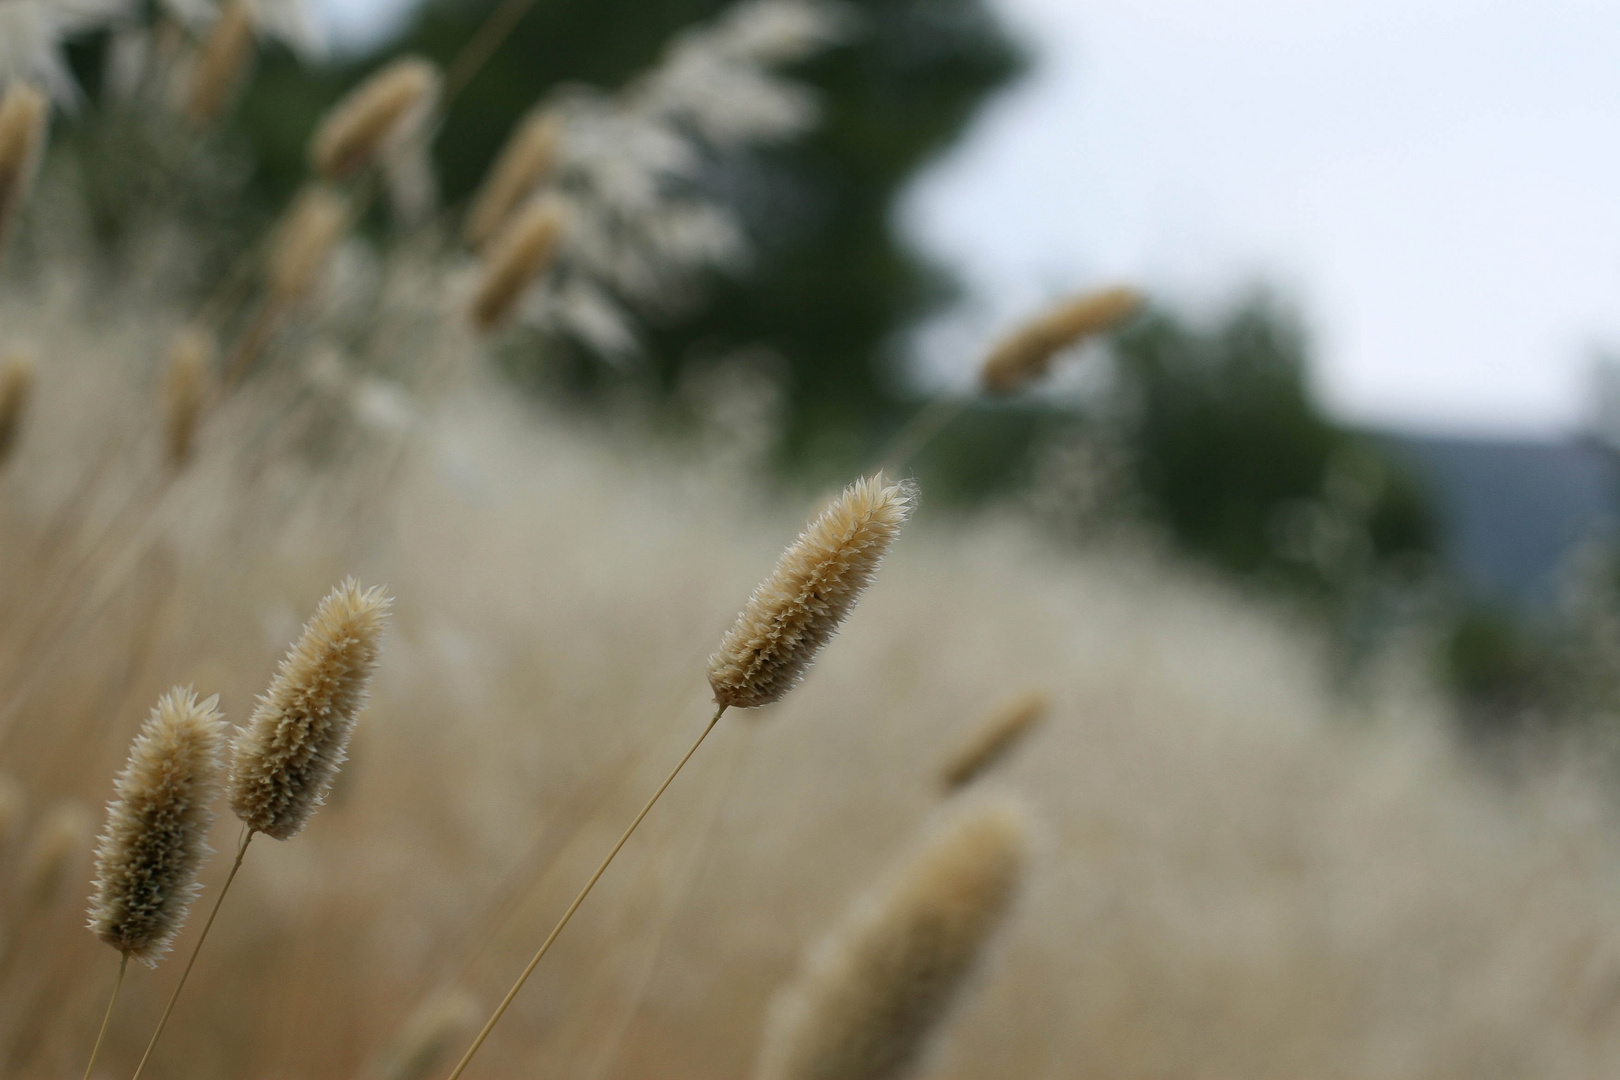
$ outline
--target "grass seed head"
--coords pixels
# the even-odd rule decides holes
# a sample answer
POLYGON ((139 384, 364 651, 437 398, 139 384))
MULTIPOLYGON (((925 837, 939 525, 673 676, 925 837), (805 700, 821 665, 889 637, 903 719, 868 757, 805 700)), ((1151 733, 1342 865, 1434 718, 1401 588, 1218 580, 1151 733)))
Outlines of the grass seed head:
POLYGON ((410 124, 411 120, 425 113, 436 99, 440 80, 436 66, 420 57, 404 57, 387 65, 353 90, 329 111, 318 127, 310 145, 310 162, 317 173, 331 180, 348 178, 374 161, 392 135, 410 124))
POLYGON ((985 393, 998 395, 1016 392, 1047 374, 1058 354, 1086 339, 1115 329, 1137 313, 1144 301, 1140 293, 1128 287, 1114 287, 1079 296, 1041 315, 1020 327, 996 346, 981 367, 980 384, 985 393))
POLYGON ((28 356, 15 355, 0 363, 0 465, 4 464, 16 448, 35 382, 35 365, 28 356))
POLYGON ((171 343, 164 387, 165 409, 164 417, 166 454, 169 465, 176 469, 183 467, 191 457, 196 433, 210 394, 211 371, 216 350, 213 336, 202 329, 190 328, 177 334, 171 343))
POLYGON ((214 821, 213 804, 221 786, 227 729, 214 696, 200 702, 190 688, 176 688, 161 698, 134 740, 127 763, 118 778, 96 855, 96 874, 90 909, 89 928, 104 942, 151 967, 168 950, 200 888, 196 877, 211 851, 205 840, 214 821))
POLYGON ((947 759, 940 773, 946 790, 956 790, 975 780, 1010 753, 1027 734, 1043 720, 1050 707, 1049 696, 1041 691, 1029 691, 1005 703, 965 736, 947 759))
POLYGON ((1028 828, 1024 815, 1011 805, 991 803, 956 810, 895 875, 853 907, 828 938, 809 954, 799 975, 773 1006, 755 1080, 892 1080, 909 1075, 1014 901, 1027 862, 1028 828))
POLYGON ((268 257, 266 275, 272 309, 283 312, 295 305, 311 292, 324 269, 332 250, 348 228, 349 212, 346 200, 334 190, 321 185, 314 185, 305 189, 289 210, 278 231, 268 257))
POLYGON ((186 86, 185 107, 188 116, 195 124, 204 125, 216 121, 225 111, 236 89, 242 84, 253 55, 254 41, 254 20, 252 10, 246 0, 229 0, 222 8, 201 49, 186 86))
POLYGON ((0 245, 4 242, 10 224, 28 195, 43 151, 49 114, 49 100, 43 92, 26 82, 13 81, 0 98, 0 245))
POLYGON ((562 210, 554 201, 542 198, 530 201, 494 239, 485 258, 470 310, 471 321, 481 331, 489 331, 506 322, 528 284, 546 271, 553 260, 563 228, 562 210))
POLYGON ((229 791, 231 809, 250 829, 284 841, 298 834, 321 803, 343 761, 357 716, 367 701, 369 681, 379 658, 384 626, 391 602, 380 587, 364 590, 350 578, 326 596, 286 657, 235 744, 229 791))
POLYGON ((767 705, 784 697, 796 684, 856 604, 915 505, 916 489, 908 482, 891 483, 882 474, 854 482, 818 516, 784 552, 770 576, 759 585, 709 661, 709 679, 717 705, 745 708, 767 705))
POLYGON ((464 235, 471 247, 480 248, 498 232, 519 205, 548 175, 555 163, 563 130, 562 119, 551 110, 535 109, 524 118, 501 151, 467 215, 464 235))

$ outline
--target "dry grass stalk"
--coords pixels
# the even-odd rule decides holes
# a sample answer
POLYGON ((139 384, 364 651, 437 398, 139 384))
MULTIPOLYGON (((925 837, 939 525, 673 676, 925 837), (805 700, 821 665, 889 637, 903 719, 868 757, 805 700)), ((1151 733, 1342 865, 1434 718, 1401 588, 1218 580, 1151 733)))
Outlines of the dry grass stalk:
POLYGON ((254 20, 252 10, 246 0, 229 0, 222 8, 197 58, 186 89, 185 107, 188 117, 199 125, 213 122, 223 114, 236 88, 241 85, 253 54, 254 36, 254 20))
POLYGON ((507 228, 494 238, 486 258, 470 309, 470 318, 477 328, 488 332, 506 321, 526 287, 551 265, 562 231, 563 221, 559 207, 548 199, 535 199, 518 212, 507 228))
POLYGON ((477 1002, 470 993, 458 987, 449 987, 435 994, 411 1015, 396 1043, 371 1072, 379 1080, 424 1080, 446 1052, 477 1020, 479 1013, 477 1002))
POLYGON ((993 349, 980 370, 980 387, 988 394, 1008 394, 1023 388, 1047 373, 1058 354, 1087 338, 1115 329, 1138 312, 1144 302, 1142 295, 1132 288, 1120 286, 1085 294, 1058 306, 1020 327, 993 349))
POLYGON ((1035 727, 1043 720, 1050 707, 1050 699, 1044 691, 1029 691, 1005 703, 966 735, 948 757, 940 772, 946 790, 958 790, 982 775, 1002 759, 1035 727))
POLYGON ((856 481, 832 502, 782 555, 771 575, 756 588, 709 663, 709 679, 717 705, 742 708, 759 707, 779 700, 795 686, 870 584, 882 559, 915 505, 917 491, 909 482, 892 483, 880 474, 856 481))
POLYGON ((312 291, 333 249, 348 227, 349 211, 347 201, 334 190, 322 185, 312 185, 304 190, 287 213, 268 255, 266 273, 271 312, 281 313, 293 307, 312 291))
POLYGON ((13 81, 0 99, 0 244, 4 243, 10 223, 27 197, 44 147, 49 108, 48 98, 43 92, 26 82, 13 81))
POLYGON ((229 791, 231 809, 251 831, 285 841, 300 832, 321 802, 343 760, 358 714, 367 701, 369 681, 379 659, 383 629, 391 602, 380 587, 364 590, 351 578, 337 587, 324 599, 281 664, 276 675, 235 744, 229 791))
POLYGON ((773 1006, 755 1080, 894 1080, 913 1072, 927 1044, 1014 901, 1027 859, 1028 827, 1021 812, 1000 803, 958 810, 886 884, 857 903, 830 936, 808 955, 800 975, 773 1006))
POLYGON ((119 775, 96 856, 96 875, 88 925, 99 939, 150 967, 171 947, 200 888, 196 877, 211 850, 205 840, 214 820, 212 804, 220 788, 226 728, 215 697, 199 702, 190 688, 175 688, 159 700, 133 743, 125 768, 119 775))
POLYGON ((431 62, 415 57, 407 57, 394 61, 361 84, 330 110, 315 132, 310 148, 311 165, 321 175, 331 180, 347 178, 374 161, 391 136, 414 117, 422 115, 437 95, 440 74, 431 62))
POLYGON ((508 220, 519 205, 547 176, 555 163, 563 131, 562 119, 550 110, 536 109, 523 118, 497 158, 467 215, 464 233, 469 245, 481 249, 508 220))
POLYGON ((22 893, 34 905, 44 907, 53 904, 59 895, 70 871, 80 855, 86 851, 93 837, 94 820, 91 812, 78 802, 69 801, 60 803, 53 807, 36 829, 32 842, 24 858, 20 876, 22 893))
POLYGON ((215 354, 215 343, 212 334, 197 328, 189 328, 177 334, 171 342, 164 386, 164 415, 166 455, 169 466, 177 469, 185 465, 192 455, 196 433, 211 391, 210 383, 215 354))
POLYGON ((35 366, 30 357, 18 355, 8 358, 0 367, 0 466, 9 458, 17 444, 35 381, 35 366))

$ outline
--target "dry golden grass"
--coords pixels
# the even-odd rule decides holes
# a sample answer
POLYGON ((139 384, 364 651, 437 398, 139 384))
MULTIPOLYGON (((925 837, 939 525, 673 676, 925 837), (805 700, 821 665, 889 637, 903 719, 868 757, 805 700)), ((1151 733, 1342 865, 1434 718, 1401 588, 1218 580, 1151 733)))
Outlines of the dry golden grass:
POLYGON ((1080 295, 1045 312, 1017 328, 994 347, 980 368, 980 387, 987 394, 1008 394, 1023 389, 1044 376, 1061 353, 1086 339, 1113 330, 1141 310, 1145 298, 1135 289, 1119 286, 1080 295))
POLYGON ((253 11, 247 0, 229 0, 222 7, 197 56, 186 87, 185 105, 188 117, 196 124, 206 124, 216 121, 226 110, 233 96, 246 79, 255 48, 253 11))
POLYGON ((507 321, 528 284, 547 270, 553 258, 565 224, 560 207, 554 200, 538 197, 514 214, 511 221, 492 240, 482 266, 480 278, 470 308, 470 319, 479 330, 493 330, 507 321))
POLYGON ((463 231, 467 241, 473 248, 480 248, 499 233, 520 205, 543 181, 555 163, 562 134, 561 118, 548 108, 538 107, 521 120, 500 153, 468 211, 463 231))
POLYGON ((43 92, 25 82, 15 81, 6 87, 0 98, 0 246, 3 246, 13 220, 28 195, 44 145, 45 131, 49 116, 49 103, 43 92))
POLYGON ((431 107, 441 78, 434 64, 417 57, 403 57, 388 64, 342 99, 326 114, 310 142, 310 162, 315 171, 331 181, 351 176, 375 161, 389 139, 416 115, 431 107))

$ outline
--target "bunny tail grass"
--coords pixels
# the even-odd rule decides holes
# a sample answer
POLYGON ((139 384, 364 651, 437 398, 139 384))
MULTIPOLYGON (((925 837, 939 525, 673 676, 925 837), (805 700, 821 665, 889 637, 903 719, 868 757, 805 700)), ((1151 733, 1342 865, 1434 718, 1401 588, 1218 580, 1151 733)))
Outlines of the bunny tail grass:
POLYGON ((310 144, 310 163, 317 173, 330 180, 346 179, 374 161, 396 131, 403 130, 437 98, 440 81, 437 67, 423 58, 404 56, 374 74, 333 107, 320 124, 310 144))
POLYGON ((1027 860, 1028 828, 1024 815, 1013 805, 990 803, 956 811, 888 881, 856 903, 833 932, 808 955, 795 982, 775 1001, 754 1080, 895 1080, 913 1073, 929 1041, 1016 898, 1027 860))
POLYGON ((200 702, 189 688, 175 688, 160 699, 134 741, 127 764, 119 776, 97 853, 95 887, 91 900, 89 927, 100 940, 152 967, 171 947, 200 888, 196 878, 210 851, 205 840, 214 820, 212 805, 220 788, 226 729, 215 696, 200 702))
POLYGON ((44 146, 49 109, 48 97, 41 91, 27 82, 12 82, 0 99, 0 246, 4 243, 9 226, 31 189, 44 146))
POLYGON ((188 118, 199 126, 214 122, 224 113, 237 87, 242 83, 253 54, 254 42, 254 21, 252 9, 246 0, 230 0, 222 6, 197 58, 186 89, 185 107, 188 118))
POLYGON ((495 329, 509 318, 528 284, 548 269, 554 258, 562 232, 563 220, 560 209, 553 200, 542 197, 533 200, 515 214, 510 224, 492 239, 469 311, 470 319, 476 328, 485 332, 495 329))
POLYGON ((1043 691, 1029 691, 1005 703, 966 735, 946 760, 941 770, 941 781, 947 791, 957 791, 985 773, 1008 754, 1034 728, 1043 720, 1050 707, 1050 700, 1043 691))
POLYGON ((294 306, 310 293, 326 264, 329 255, 349 225, 349 206, 337 191, 316 183, 308 187, 294 201, 277 233, 267 259, 266 277, 271 309, 279 314, 294 306))
POLYGON ((562 133, 562 119, 549 109, 542 107, 533 110, 521 120, 491 168, 487 179, 475 198, 464 225, 464 236, 470 246, 480 248, 495 235, 525 198, 535 189, 551 170, 556 160, 562 133))
POLYGON ((559 920, 446 1080, 458 1080, 466 1068, 547 952, 636 829, 717 725, 728 706, 721 704, 695 741, 625 830, 559 920))
POLYGON ((123 953, 121 957, 113 989, 84 1074, 84 1080, 89 1080, 109 1026, 112 1013, 127 970, 130 953, 123 953))
POLYGON ((916 503, 916 488, 908 482, 891 483, 881 474, 856 481, 825 509, 781 556, 772 574, 756 588, 709 663, 709 679, 716 703, 746 709, 776 702, 792 690, 857 602, 916 503))
POLYGON ((1021 326, 996 346, 980 368, 980 387, 986 394, 1003 395, 1018 391, 1046 374, 1059 353, 1087 338, 1113 330, 1134 316, 1142 307, 1145 298, 1135 289, 1119 286, 1081 295, 1052 309, 1021 326))
POLYGON ((201 329, 193 328, 179 332, 171 342, 164 384, 164 429, 167 463, 173 470, 183 468, 192 455, 196 432, 209 398, 211 373, 216 349, 212 335, 201 329))

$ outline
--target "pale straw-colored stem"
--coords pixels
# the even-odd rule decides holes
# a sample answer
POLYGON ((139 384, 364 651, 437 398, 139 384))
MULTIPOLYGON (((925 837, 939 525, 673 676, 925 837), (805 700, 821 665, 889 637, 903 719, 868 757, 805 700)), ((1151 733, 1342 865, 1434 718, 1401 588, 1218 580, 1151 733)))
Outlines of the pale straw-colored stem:
POLYGON ((890 441, 880 460, 879 471, 892 476, 904 475, 904 467, 948 426, 967 409, 973 399, 967 396, 938 396, 918 411, 912 417, 890 441))
POLYGON ((446 104, 467 86, 533 7, 535 0, 504 0, 491 13, 452 60, 446 71, 443 100, 446 104))
POLYGON ((234 862, 195 944, 180 979, 170 997, 131 1079, 138 1080, 155 1046, 167 1023, 217 915, 230 886, 242 864, 248 846, 255 833, 246 829, 239 843, 234 862))
POLYGON ((127 968, 130 953, 122 952, 115 983, 105 1013, 84 1074, 84 1080, 89 1080, 100 1051, 127 968))
POLYGON ((698 737, 620 837, 554 927, 446 1080, 458 1080, 470 1062, 557 938, 633 833, 718 723, 728 706, 721 705, 698 737))

